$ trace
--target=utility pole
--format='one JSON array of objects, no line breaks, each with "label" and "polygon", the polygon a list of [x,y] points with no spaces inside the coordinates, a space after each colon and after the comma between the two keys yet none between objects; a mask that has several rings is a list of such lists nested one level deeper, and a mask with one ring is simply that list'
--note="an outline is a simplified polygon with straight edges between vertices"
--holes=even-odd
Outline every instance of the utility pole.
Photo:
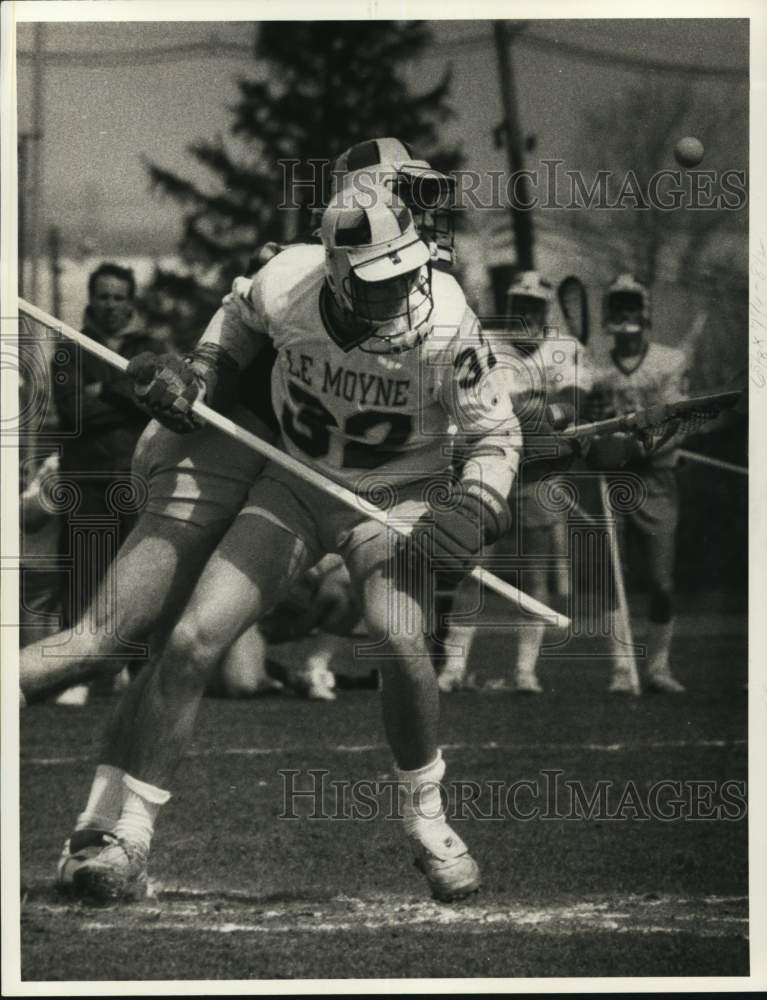
[{"label": "utility pole", "polygon": [[34,56],[32,110],[32,127],[31,132],[34,142],[29,190],[29,204],[28,208],[30,240],[28,246],[31,272],[30,281],[30,297],[33,302],[38,303],[40,265],[43,254],[44,199],[43,184],[44,98],[44,70],[43,65],[45,37],[45,25],[37,22],[34,33]]},{"label": "utility pole", "polygon": [[[511,58],[511,43],[514,32],[509,30],[509,22],[497,20],[493,23],[498,65],[499,81],[504,117],[502,132],[504,137],[509,171],[511,176],[524,169],[523,143],[519,121]],[[517,177],[509,207],[516,246],[518,270],[532,270],[534,266],[534,239],[531,210],[520,206],[530,205],[528,177]]]},{"label": "utility pole", "polygon": [[28,255],[28,184],[29,162],[29,134],[20,133],[18,138],[18,248],[19,266],[18,270],[19,292],[23,297],[27,297],[25,282],[25,272]]},{"label": "utility pole", "polygon": [[49,259],[51,286],[51,311],[54,316],[60,317],[62,312],[61,275],[62,271],[61,262],[61,232],[58,226],[53,225],[49,228],[48,237]]}]

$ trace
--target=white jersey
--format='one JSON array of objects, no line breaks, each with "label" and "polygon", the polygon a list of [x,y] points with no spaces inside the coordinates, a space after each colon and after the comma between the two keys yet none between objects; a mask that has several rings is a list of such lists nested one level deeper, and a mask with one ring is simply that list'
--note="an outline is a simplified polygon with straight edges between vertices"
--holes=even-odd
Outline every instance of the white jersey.
[{"label": "white jersey", "polygon": [[455,437],[503,439],[504,461],[516,469],[517,427],[509,399],[493,372],[496,359],[458,284],[449,274],[432,272],[434,307],[430,320],[431,332],[420,346],[399,354],[373,354],[357,348],[345,354],[331,339],[326,330],[320,295],[325,279],[323,247],[315,245],[295,245],[276,256],[251,280],[237,279],[224,308],[235,311],[244,326],[270,337],[278,353],[272,376],[272,400],[287,452],[344,485],[364,487],[371,470],[404,483],[449,468]]},{"label": "white jersey", "polygon": [[[610,364],[597,372],[596,381],[602,391],[606,391],[609,400],[608,411],[618,415],[659,404],[672,403],[688,397],[687,357],[683,350],[651,342],[636,368],[628,366],[633,359],[622,360],[612,353]],[[655,465],[672,465],[677,458],[674,449],[660,451],[653,460]]]},{"label": "white jersey", "polygon": [[577,408],[579,394],[589,392],[593,386],[595,373],[582,344],[574,338],[565,336],[550,336],[540,341],[535,351],[529,353],[520,349],[513,339],[501,332],[493,335],[493,346],[500,365],[508,367],[511,394],[516,406],[540,410],[543,406],[556,402],[570,402]]}]

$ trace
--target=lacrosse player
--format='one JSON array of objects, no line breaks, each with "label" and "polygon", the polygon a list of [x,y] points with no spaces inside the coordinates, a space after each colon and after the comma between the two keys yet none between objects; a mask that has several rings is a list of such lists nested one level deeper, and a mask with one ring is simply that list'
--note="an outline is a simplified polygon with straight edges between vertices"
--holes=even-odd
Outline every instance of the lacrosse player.
[{"label": "lacrosse player", "polygon": [[[188,423],[182,418],[167,413],[163,423],[151,422],[134,454],[133,473],[147,483],[149,502],[125,545],[121,547],[99,597],[86,612],[89,628],[78,622],[71,632],[31,644],[23,650],[19,667],[22,692],[28,698],[91,675],[97,670],[119,671],[126,656],[142,655],[138,644],[169,629],[188,598],[200,570],[244,502],[248,490],[264,465],[260,456],[212,428],[199,428],[194,435],[177,435]],[[454,225],[451,211],[454,179],[437,171],[396,138],[381,138],[360,142],[339,156],[332,170],[332,197],[347,189],[369,190],[372,184],[382,184],[399,195],[412,209],[434,264],[446,268],[454,259]],[[271,401],[270,380],[275,351],[268,343],[240,376],[234,389],[240,404],[230,415],[237,423],[270,441],[277,427]],[[254,668],[247,678],[246,657],[258,664],[253,646],[258,640],[251,636],[243,656],[234,655],[235,687],[251,692],[272,686],[263,669]],[[254,255],[249,266],[252,274],[283,250],[282,246],[269,242]],[[106,759],[120,766],[120,731],[116,728]],[[49,642],[60,648],[57,658],[44,655]],[[138,696],[137,689],[126,696],[130,700]]]},{"label": "lacrosse player", "polygon": [[[679,511],[676,471],[678,438],[673,435],[648,447],[635,435],[619,434],[603,441],[595,440],[588,455],[592,463],[604,469],[624,468],[641,476],[646,496],[635,509],[621,515],[641,537],[649,574],[650,603],[645,686],[647,690],[664,693],[682,693],[684,688],[673,676],[668,662],[673,629],[673,576],[676,529]],[[603,301],[604,331],[615,339],[609,364],[596,375],[594,389],[587,402],[588,419],[599,420],[656,404],[676,402],[687,395],[687,360],[683,351],[650,341],[651,314],[649,290],[630,274],[621,274],[608,288]],[[615,676],[611,690],[620,690],[621,677]]]},{"label": "lacrosse player", "polygon": [[[158,810],[169,798],[173,771],[190,738],[204,686],[230,643],[282,597],[299,577],[328,550],[342,554],[361,601],[368,630],[382,657],[384,725],[403,790],[404,828],[417,862],[437,899],[453,900],[478,889],[479,866],[446,821],[438,787],[446,769],[437,743],[438,689],[425,640],[432,574],[436,565],[461,576],[472,567],[480,550],[508,529],[508,502],[521,442],[508,392],[493,374],[495,358],[457,283],[448,275],[431,269],[429,252],[403,203],[382,188],[371,206],[353,198],[332,203],[322,218],[322,246],[288,246],[251,280],[238,279],[185,368],[140,358],[129,368],[140,394],[162,416],[193,418],[189,407],[201,392],[211,405],[225,408],[238,372],[251,363],[261,346],[273,342],[277,352],[271,390],[286,451],[322,475],[380,503],[390,500],[392,520],[410,525],[413,537],[405,544],[364,513],[351,511],[321,488],[304,484],[271,461],[256,481],[235,520],[204,569],[190,601],[146,676],[127,740],[126,767],[100,801],[108,803],[110,833],[100,828],[105,846],[73,872],[74,891],[101,900],[136,898],[145,892],[148,854]],[[450,475],[451,442],[459,438],[466,460],[460,482]]]},{"label": "lacrosse player", "polygon": [[[545,436],[553,406],[566,404],[569,422],[573,420],[585,395],[592,387],[592,370],[586,359],[583,344],[547,325],[553,294],[551,284],[536,272],[517,273],[507,293],[508,331],[492,335],[498,360],[509,372],[513,406],[521,425],[526,446],[512,500],[515,515],[514,521],[521,527],[523,550],[528,555],[561,557],[567,515],[558,504],[547,501],[548,492],[542,488],[541,478],[556,469],[558,456],[549,453],[542,462],[532,446],[536,437]],[[542,691],[536,671],[545,625],[527,619],[516,631],[512,681],[515,691],[536,694]],[[446,643],[450,651],[439,679],[440,689],[446,692],[459,690],[467,684],[467,662],[476,626],[463,624],[450,626]],[[549,569],[538,565],[525,571],[526,591],[545,603],[549,603]],[[463,620],[478,605],[476,584],[467,578],[462,584],[453,609],[455,616],[463,612]],[[509,546],[508,539],[495,546],[496,554]],[[569,449],[563,459],[569,462],[571,455]]]}]

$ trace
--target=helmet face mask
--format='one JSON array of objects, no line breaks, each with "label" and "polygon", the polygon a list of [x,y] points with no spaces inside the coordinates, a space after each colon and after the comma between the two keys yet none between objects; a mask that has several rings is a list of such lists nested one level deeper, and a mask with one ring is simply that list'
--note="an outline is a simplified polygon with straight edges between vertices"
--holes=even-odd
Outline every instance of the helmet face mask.
[{"label": "helmet face mask", "polygon": [[453,263],[455,255],[455,231],[454,222],[455,182],[453,178],[431,170],[414,170],[406,165],[396,171],[393,183],[394,191],[410,209],[419,235],[430,247],[435,258]]},{"label": "helmet face mask", "polygon": [[392,322],[401,318],[409,319],[417,311],[419,303],[431,295],[430,282],[425,267],[393,278],[377,282],[364,281],[352,268],[344,283],[344,291],[351,303],[353,313],[358,318],[375,324]]},{"label": "helmet face mask", "polygon": [[517,274],[507,292],[507,320],[509,329],[517,345],[529,353],[533,352],[545,337],[549,307],[552,297],[552,289],[550,283],[541,277],[537,272],[530,271]]},{"label": "helmet face mask", "polygon": [[650,307],[648,290],[630,274],[623,274],[616,279],[605,294],[603,307],[605,332],[614,336],[624,336],[640,340],[645,329],[650,326]]},{"label": "helmet face mask", "polygon": [[327,209],[322,224],[322,236],[326,254],[326,283],[334,301],[333,315],[325,325],[333,341],[346,352],[356,347],[371,353],[399,353],[417,346],[430,331],[429,321],[433,308],[429,251],[416,232],[410,212],[384,188],[379,188],[372,205],[349,197]]},{"label": "helmet face mask", "polygon": [[521,295],[511,295],[509,301],[509,317],[512,333],[520,336],[521,339],[530,338],[540,339],[543,335],[547,317],[548,309],[547,303],[537,298]]},{"label": "helmet face mask", "polygon": [[640,294],[632,292],[616,292],[609,297],[608,306],[608,324],[611,334],[618,334],[625,333],[630,334],[641,332],[643,328],[643,301]]}]

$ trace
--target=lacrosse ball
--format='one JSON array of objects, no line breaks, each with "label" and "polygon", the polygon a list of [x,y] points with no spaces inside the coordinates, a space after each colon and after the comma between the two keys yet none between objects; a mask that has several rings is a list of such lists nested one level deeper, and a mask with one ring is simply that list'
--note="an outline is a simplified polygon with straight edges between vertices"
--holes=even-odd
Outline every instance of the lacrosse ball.
[{"label": "lacrosse ball", "polygon": [[674,149],[675,158],[680,165],[684,167],[694,167],[700,163],[704,154],[704,148],[700,140],[691,136],[682,138],[678,141]]}]

